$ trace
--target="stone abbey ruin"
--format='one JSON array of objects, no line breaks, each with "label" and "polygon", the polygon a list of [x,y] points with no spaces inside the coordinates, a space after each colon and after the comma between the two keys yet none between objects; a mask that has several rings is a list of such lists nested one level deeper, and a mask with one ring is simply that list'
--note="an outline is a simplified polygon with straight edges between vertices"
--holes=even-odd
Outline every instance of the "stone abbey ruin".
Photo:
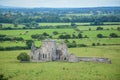
[{"label": "stone abbey ruin", "polygon": [[42,42],[42,46],[41,47],[37,49],[35,46],[34,42],[32,43],[30,57],[31,62],[40,62],[55,61],[60,61],[75,62],[84,61],[88,62],[89,61],[96,62],[100,62],[111,63],[111,60],[107,59],[109,58],[104,58],[90,57],[79,57],[72,53],[70,54],[69,55],[67,45],[63,42],[61,42],[61,43],[57,45],[56,41],[54,40],[45,40]]}]

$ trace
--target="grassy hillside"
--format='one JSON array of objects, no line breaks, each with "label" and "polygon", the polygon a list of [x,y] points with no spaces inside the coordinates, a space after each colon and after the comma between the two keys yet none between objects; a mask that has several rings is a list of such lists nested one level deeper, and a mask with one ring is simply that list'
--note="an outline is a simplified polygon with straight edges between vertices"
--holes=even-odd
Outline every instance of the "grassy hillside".
[{"label": "grassy hillside", "polygon": [[82,62],[74,63],[62,62],[58,62],[34,63],[20,63],[16,58],[19,53],[24,52],[30,53],[30,50],[26,50],[12,51],[0,51],[0,73],[2,73],[6,76],[5,77],[9,78],[9,80],[119,80],[120,78],[120,66],[120,53],[120,46],[107,46],[105,47],[98,47],[80,48],[71,48],[69,49],[69,53],[74,53],[78,56],[88,56],[103,57],[107,57],[111,59],[112,60],[112,64],[101,63],[89,62]]}]

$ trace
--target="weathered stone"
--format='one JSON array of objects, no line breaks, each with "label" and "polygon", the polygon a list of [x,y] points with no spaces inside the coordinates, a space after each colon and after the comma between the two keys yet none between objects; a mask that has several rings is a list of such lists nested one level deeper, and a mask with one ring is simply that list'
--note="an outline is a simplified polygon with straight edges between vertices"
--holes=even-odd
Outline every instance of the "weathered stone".
[{"label": "weathered stone", "polygon": [[44,61],[50,61],[63,60],[67,60],[68,58],[68,49],[65,43],[62,42],[62,43],[57,46],[56,43],[56,41],[52,40],[44,40],[42,45],[41,48],[37,49],[36,48],[33,42],[33,45],[32,43],[30,57],[31,57],[31,61],[37,62]]},{"label": "weathered stone", "polygon": [[110,63],[111,65],[111,60],[107,58],[90,57],[78,57],[74,54],[73,53],[69,55],[68,53],[68,49],[65,43],[64,42],[60,43],[62,44],[56,45],[56,41],[52,40],[44,40],[41,47],[38,49],[35,47],[34,42],[32,43],[30,56],[30,60],[33,62],[39,62],[54,61],[61,61],[76,62],[83,61],[87,62],[91,61],[92,62],[99,62]]},{"label": "weathered stone", "polygon": [[78,62],[79,61],[77,55],[76,57],[73,53],[69,55],[69,57],[68,61],[71,62]]}]

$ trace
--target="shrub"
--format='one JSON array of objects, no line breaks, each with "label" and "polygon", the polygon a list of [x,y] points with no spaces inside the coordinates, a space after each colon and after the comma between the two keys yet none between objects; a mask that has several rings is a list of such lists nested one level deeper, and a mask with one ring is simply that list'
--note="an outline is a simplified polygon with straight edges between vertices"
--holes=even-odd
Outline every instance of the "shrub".
[{"label": "shrub", "polygon": [[29,49],[25,46],[19,46],[7,47],[1,47],[0,45],[0,51],[13,50],[24,50]]},{"label": "shrub", "polygon": [[78,38],[82,38],[82,34],[80,32],[78,35]]},{"label": "shrub", "polygon": [[0,34],[0,37],[5,37],[7,35]]},{"label": "shrub", "polygon": [[97,34],[98,39],[99,38],[103,38],[103,35],[101,34]]},{"label": "shrub", "polygon": [[100,46],[100,43],[97,43],[97,46]]},{"label": "shrub", "polygon": [[32,37],[30,38],[37,39],[42,35],[38,34],[34,34],[30,36]]},{"label": "shrub", "polygon": [[92,43],[92,46],[95,46],[95,43]]},{"label": "shrub", "polygon": [[60,37],[58,38],[63,39],[70,39],[71,37],[72,36],[68,34],[62,35],[64,34],[58,36]]},{"label": "shrub", "polygon": [[30,57],[27,53],[23,52],[21,53],[17,56],[17,58],[18,60],[23,61],[30,61]]},{"label": "shrub", "polygon": [[109,36],[113,38],[115,38],[119,36],[115,33],[111,33]]},{"label": "shrub", "polygon": [[74,34],[72,34],[72,38],[74,39],[78,37]]},{"label": "shrub", "polygon": [[76,24],[72,22],[71,25],[72,26],[76,26]]},{"label": "shrub", "polygon": [[64,39],[66,40],[64,41],[65,43],[69,43],[68,39]]},{"label": "shrub", "polygon": [[103,28],[101,27],[97,27],[96,31],[97,30],[103,30]]},{"label": "shrub", "polygon": [[49,36],[49,34],[45,32],[41,35],[45,36]]},{"label": "shrub", "polygon": [[120,27],[117,27],[117,30],[120,31]]},{"label": "shrub", "polygon": [[90,23],[90,25],[103,25],[103,22],[99,20],[95,20],[94,22]]},{"label": "shrub", "polygon": [[79,44],[78,47],[87,47],[87,45],[83,44]]},{"label": "shrub", "polygon": [[78,47],[77,46],[77,44],[73,42],[71,43],[67,43],[68,48]]},{"label": "shrub", "polygon": [[33,41],[31,40],[27,40],[26,43],[27,47],[30,49]]},{"label": "shrub", "polygon": [[54,31],[53,34],[56,35],[59,33],[56,31]]},{"label": "shrub", "polygon": [[9,79],[5,77],[4,74],[0,74],[0,80],[7,80]]}]

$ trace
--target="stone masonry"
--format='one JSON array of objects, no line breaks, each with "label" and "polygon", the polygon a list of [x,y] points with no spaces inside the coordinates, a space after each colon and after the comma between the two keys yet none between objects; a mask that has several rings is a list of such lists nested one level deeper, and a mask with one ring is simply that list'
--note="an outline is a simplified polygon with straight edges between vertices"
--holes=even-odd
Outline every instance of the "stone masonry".
[{"label": "stone masonry", "polygon": [[59,60],[64,61],[62,60],[66,61],[68,58],[68,49],[65,43],[64,42],[60,43],[62,44],[56,45],[56,41],[54,40],[44,40],[41,47],[38,49],[35,47],[34,43],[32,43],[30,56],[31,60],[31,61],[35,62],[48,61],[55,61]]},{"label": "stone masonry", "polygon": [[98,62],[111,63],[111,60],[107,58],[90,57],[77,57],[75,54],[71,53],[73,54],[68,54],[68,50],[67,45],[63,42],[62,42],[58,45],[57,45],[55,40],[45,40],[42,42],[42,46],[38,49],[36,48],[34,42],[32,43],[30,56],[30,60],[33,62],[39,62],[54,61],[61,61],[76,62],[83,61],[87,62],[91,61],[92,62]]}]

